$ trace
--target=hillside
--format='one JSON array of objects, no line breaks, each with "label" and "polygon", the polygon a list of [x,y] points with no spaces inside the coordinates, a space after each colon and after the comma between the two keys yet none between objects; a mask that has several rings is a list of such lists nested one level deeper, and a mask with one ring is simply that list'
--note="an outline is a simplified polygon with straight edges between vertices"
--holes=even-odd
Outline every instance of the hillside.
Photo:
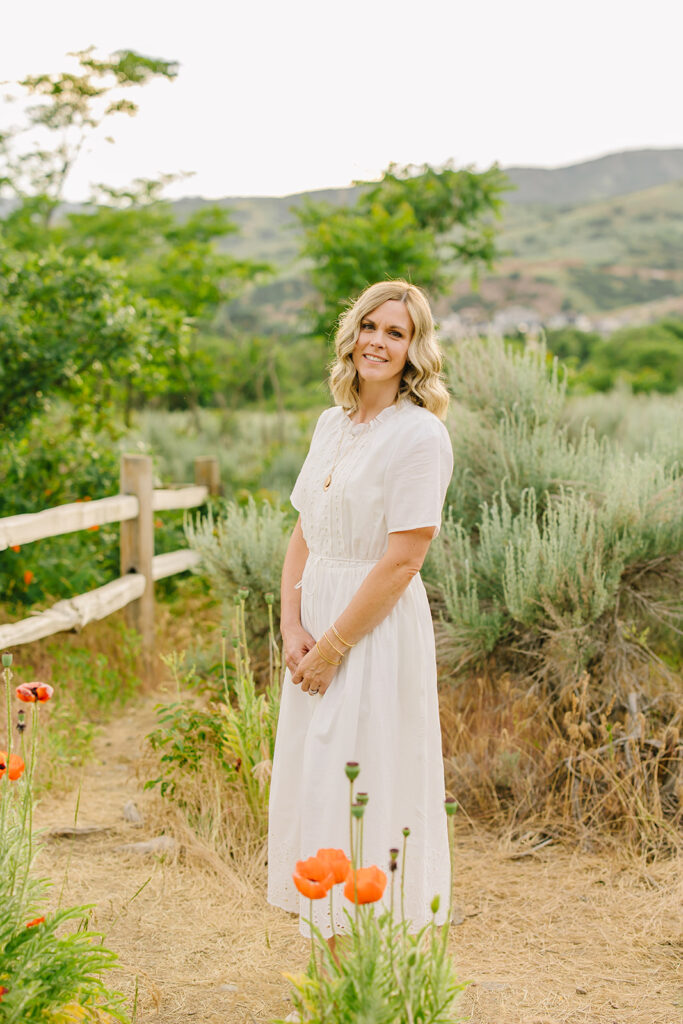
[{"label": "hillside", "polygon": [[[468,327],[485,328],[491,321],[504,328],[520,321],[562,324],[582,316],[581,325],[608,333],[617,323],[653,319],[665,312],[683,312],[683,148],[630,150],[558,168],[503,167],[512,187],[505,195],[504,216],[496,225],[502,257],[494,274],[482,275],[479,291],[474,293],[465,274],[436,305],[440,318],[450,318],[455,333]],[[299,258],[299,229],[293,210],[307,199],[338,204],[353,202],[358,190],[352,187],[275,197],[227,197],[216,201],[190,196],[172,203],[180,218],[206,205],[228,207],[240,233],[224,238],[223,248],[238,258],[267,260],[277,272],[269,282],[252,288],[230,309],[232,323],[262,333],[296,328],[302,306],[312,297],[304,263]],[[0,200],[0,216],[9,204]],[[60,214],[79,208],[65,205]]]}]

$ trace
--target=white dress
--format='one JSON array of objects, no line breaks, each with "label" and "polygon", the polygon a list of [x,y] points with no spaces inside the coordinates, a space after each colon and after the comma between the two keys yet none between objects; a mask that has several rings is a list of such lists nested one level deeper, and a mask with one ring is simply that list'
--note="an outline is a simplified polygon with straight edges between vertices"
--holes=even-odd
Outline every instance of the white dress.
[{"label": "white dress", "polygon": [[[274,756],[269,809],[268,902],[300,915],[300,931],[308,935],[309,900],[300,896],[291,879],[296,861],[315,855],[319,848],[342,848],[349,855],[349,784],[344,771],[347,760],[361,764],[356,789],[370,794],[364,820],[364,866],[376,864],[388,873],[390,847],[402,848],[404,826],[410,827],[406,861],[405,911],[415,931],[431,918],[430,903],[437,893],[442,899],[437,921],[443,922],[448,904],[449,859],[433,626],[425,588],[417,573],[386,618],[360,640],[344,658],[324,696],[308,696],[285,674]],[[340,406],[326,409],[318,420],[308,454],[291,495],[309,551],[301,585],[301,624],[316,640],[338,618],[387,547],[389,532],[440,525],[442,508],[454,462],[447,429],[433,414],[404,398],[364,424],[352,424]],[[314,901],[314,921],[325,937],[331,935],[329,899]],[[353,909],[337,886],[334,898],[335,931],[345,931],[344,909]],[[343,437],[329,490],[323,486]]]}]

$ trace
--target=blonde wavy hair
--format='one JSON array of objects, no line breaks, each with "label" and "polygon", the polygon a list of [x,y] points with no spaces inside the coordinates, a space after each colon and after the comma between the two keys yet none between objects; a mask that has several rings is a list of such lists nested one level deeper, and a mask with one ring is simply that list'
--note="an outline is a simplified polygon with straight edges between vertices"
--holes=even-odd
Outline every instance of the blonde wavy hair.
[{"label": "blonde wavy hair", "polygon": [[405,397],[444,420],[448,409],[449,397],[441,375],[443,359],[435,334],[433,318],[427,298],[421,289],[401,279],[375,283],[367,288],[340,317],[334,341],[336,357],[330,367],[328,383],[335,402],[349,412],[356,411],[359,403],[358,374],[353,362],[352,354],[359,335],[362,320],[386,301],[395,299],[404,303],[414,325],[397,399]]}]

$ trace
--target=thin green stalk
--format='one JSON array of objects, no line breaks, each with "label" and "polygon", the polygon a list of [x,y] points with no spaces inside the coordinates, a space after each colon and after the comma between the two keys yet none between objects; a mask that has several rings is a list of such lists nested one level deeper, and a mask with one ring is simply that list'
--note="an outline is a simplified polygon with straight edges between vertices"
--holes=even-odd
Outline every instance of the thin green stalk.
[{"label": "thin green stalk", "polygon": [[353,830],[353,819],[352,806],[354,801],[353,798],[353,790],[354,784],[353,779],[349,780],[350,785],[349,818],[350,855],[353,869],[355,873],[357,866],[354,853]]},{"label": "thin green stalk", "polygon": [[329,899],[330,907],[329,905],[330,921],[332,933],[336,938],[335,924],[334,926],[333,901],[333,894],[334,886],[332,886],[329,891]]},{"label": "thin green stalk", "polygon": [[406,857],[407,839],[409,834],[409,830],[405,829],[403,831],[403,847],[402,854],[401,877],[401,913],[402,921],[405,922],[405,907],[404,903],[405,889],[405,873]]}]

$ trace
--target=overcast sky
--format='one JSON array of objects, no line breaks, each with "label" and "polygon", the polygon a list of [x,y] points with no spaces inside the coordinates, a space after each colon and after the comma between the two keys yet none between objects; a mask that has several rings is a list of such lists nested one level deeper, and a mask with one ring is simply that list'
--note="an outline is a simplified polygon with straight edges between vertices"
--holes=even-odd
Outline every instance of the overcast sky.
[{"label": "overcast sky", "polygon": [[[170,196],[282,195],[309,189],[349,185],[354,178],[376,178],[390,162],[439,164],[452,157],[457,166],[561,166],[624,149],[682,146],[680,51],[683,7],[671,0],[626,3],[622,0],[574,0],[573,4],[538,0],[302,0],[152,0],[26,0],[21,4],[5,0],[0,9],[0,79],[68,68],[65,52],[95,45],[102,54],[126,47],[181,63],[175,82],[156,82],[135,93],[141,109],[135,120],[122,116],[109,124],[117,144],[94,143],[69,180],[67,199],[85,199],[92,180],[122,186],[135,177],[182,170],[197,173],[167,190]],[[17,116],[6,106],[0,116],[1,127]]]}]

